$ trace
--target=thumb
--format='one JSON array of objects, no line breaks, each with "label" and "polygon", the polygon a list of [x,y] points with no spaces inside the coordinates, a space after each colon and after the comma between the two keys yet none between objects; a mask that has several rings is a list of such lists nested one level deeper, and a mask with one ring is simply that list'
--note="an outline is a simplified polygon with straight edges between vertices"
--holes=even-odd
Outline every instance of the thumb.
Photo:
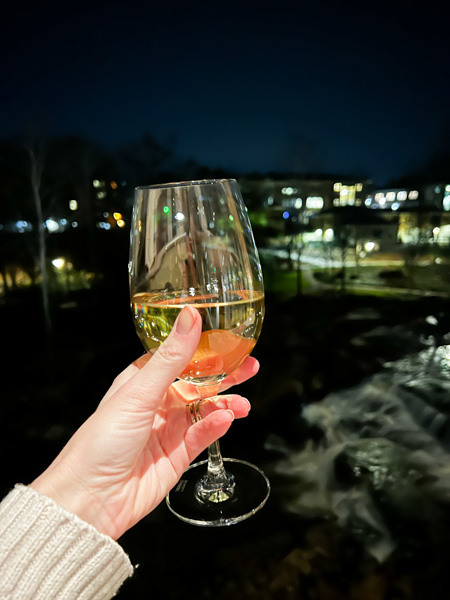
[{"label": "thumb", "polygon": [[129,402],[136,401],[141,409],[152,410],[157,408],[169,387],[189,363],[197,348],[201,334],[202,320],[198,311],[192,307],[186,305],[181,311],[169,335],[150,360],[125,384],[127,397]]}]

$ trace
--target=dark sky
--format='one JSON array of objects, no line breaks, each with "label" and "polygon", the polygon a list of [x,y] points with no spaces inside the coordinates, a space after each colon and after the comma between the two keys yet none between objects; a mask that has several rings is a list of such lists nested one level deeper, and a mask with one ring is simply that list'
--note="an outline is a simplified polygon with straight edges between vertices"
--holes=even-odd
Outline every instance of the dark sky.
[{"label": "dark sky", "polygon": [[112,148],[150,132],[159,142],[171,144],[178,156],[240,173],[251,171],[308,171],[365,174],[381,184],[387,179],[403,175],[422,163],[449,130],[450,80],[449,24],[443,3],[356,2],[235,2],[97,2],[16,4],[3,14],[0,36],[2,84],[0,91],[0,138],[36,125],[51,134],[78,133]]}]

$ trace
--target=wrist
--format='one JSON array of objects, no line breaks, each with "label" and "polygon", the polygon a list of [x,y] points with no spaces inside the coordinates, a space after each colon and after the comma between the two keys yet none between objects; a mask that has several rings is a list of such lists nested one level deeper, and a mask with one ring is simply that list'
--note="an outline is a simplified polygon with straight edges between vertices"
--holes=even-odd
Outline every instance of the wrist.
[{"label": "wrist", "polygon": [[99,501],[99,496],[90,492],[80,483],[74,478],[65,477],[60,474],[57,469],[50,468],[33,481],[33,482],[28,486],[52,500],[67,511],[75,515],[87,523],[93,526],[97,531],[114,539],[118,539],[115,535],[114,528],[108,519],[106,512],[101,505],[101,501]]}]

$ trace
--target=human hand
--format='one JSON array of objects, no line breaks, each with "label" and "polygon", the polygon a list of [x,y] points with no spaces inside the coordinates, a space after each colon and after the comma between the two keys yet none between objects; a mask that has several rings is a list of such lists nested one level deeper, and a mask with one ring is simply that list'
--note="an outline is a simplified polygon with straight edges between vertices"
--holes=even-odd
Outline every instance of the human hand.
[{"label": "human hand", "polygon": [[[225,434],[234,418],[246,417],[250,408],[249,401],[238,395],[224,395],[216,402],[202,403],[202,420],[193,424],[186,404],[199,398],[194,385],[181,381],[174,381],[187,365],[194,354],[201,335],[201,317],[196,309],[186,306],[181,312],[169,336],[152,357],[148,354],[135,361],[117,377],[94,413],[76,432],[47,470],[30,485],[115,540],[157,506],[179,479],[192,460],[217,439]],[[241,367],[223,381],[219,388],[221,392],[252,377],[259,370],[259,363],[249,356]]]}]

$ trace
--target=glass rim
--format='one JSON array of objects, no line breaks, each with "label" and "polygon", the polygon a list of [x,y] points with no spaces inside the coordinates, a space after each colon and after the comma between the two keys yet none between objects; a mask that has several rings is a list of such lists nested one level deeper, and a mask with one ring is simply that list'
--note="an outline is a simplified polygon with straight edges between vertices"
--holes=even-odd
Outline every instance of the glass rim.
[{"label": "glass rim", "polygon": [[179,182],[175,182],[160,184],[155,184],[144,186],[139,186],[135,187],[136,191],[144,190],[159,189],[163,189],[179,187],[186,187],[193,186],[208,185],[228,183],[237,183],[236,179],[232,178],[222,178],[218,179],[210,179],[188,180]]}]

